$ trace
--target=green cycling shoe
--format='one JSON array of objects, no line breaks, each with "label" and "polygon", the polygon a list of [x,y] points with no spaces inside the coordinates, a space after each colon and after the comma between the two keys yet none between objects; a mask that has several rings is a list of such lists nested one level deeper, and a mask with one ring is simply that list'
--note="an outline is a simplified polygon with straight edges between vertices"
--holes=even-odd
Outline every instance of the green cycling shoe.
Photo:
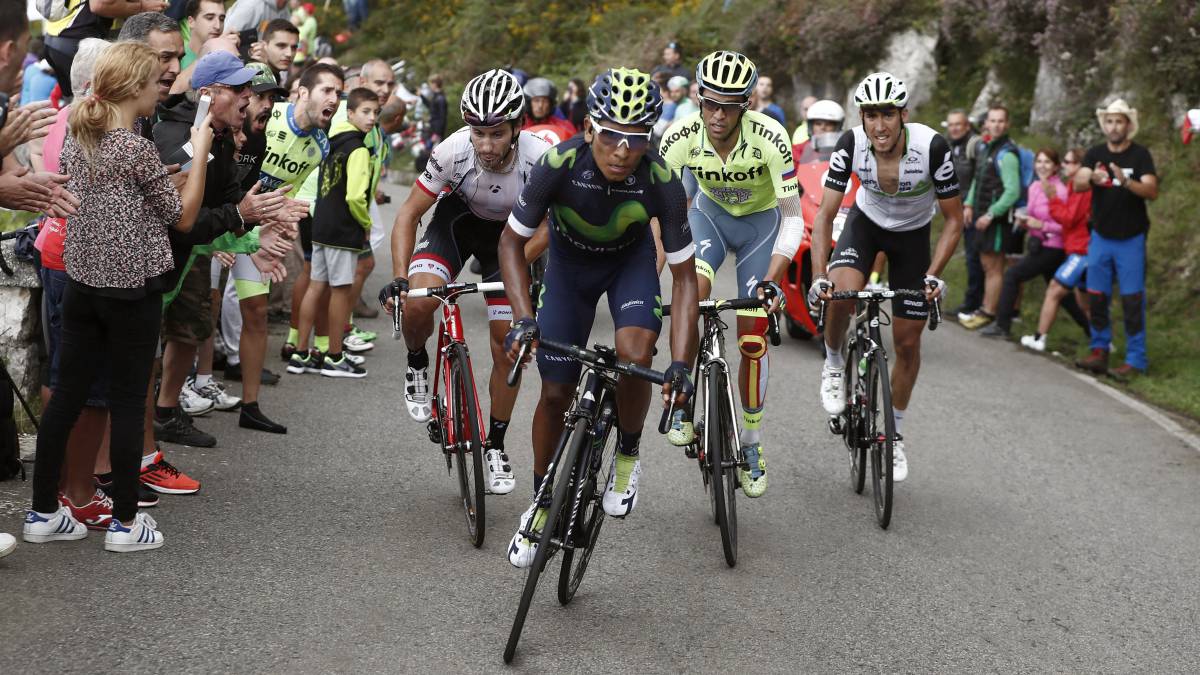
[{"label": "green cycling shoe", "polygon": [[743,446],[742,450],[746,458],[746,465],[754,467],[750,470],[739,468],[739,479],[742,490],[747,498],[759,498],[766,492],[768,484],[767,480],[765,459],[760,442]]},{"label": "green cycling shoe", "polygon": [[670,429],[667,434],[667,439],[670,444],[677,447],[682,447],[691,444],[695,439],[694,427],[692,422],[684,418],[685,410],[676,410],[673,415]]}]

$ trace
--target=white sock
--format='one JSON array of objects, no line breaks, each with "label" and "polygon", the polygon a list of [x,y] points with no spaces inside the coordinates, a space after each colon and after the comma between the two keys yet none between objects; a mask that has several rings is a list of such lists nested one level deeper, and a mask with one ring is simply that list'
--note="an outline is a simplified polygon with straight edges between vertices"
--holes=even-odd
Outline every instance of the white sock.
[{"label": "white sock", "polygon": [[836,370],[841,370],[845,368],[845,357],[840,350],[836,350],[829,348],[827,344],[826,347],[825,368]]},{"label": "white sock", "polygon": [[898,435],[902,435],[902,422],[907,411],[896,408],[894,408],[895,431]]},{"label": "white sock", "polygon": [[154,461],[154,460],[157,455],[157,450],[149,455],[144,455],[141,460],[141,468],[144,469],[148,468]]},{"label": "white sock", "polygon": [[209,384],[213,381],[213,377],[211,373],[207,374],[198,374],[194,377],[194,388],[198,390],[201,389]]}]

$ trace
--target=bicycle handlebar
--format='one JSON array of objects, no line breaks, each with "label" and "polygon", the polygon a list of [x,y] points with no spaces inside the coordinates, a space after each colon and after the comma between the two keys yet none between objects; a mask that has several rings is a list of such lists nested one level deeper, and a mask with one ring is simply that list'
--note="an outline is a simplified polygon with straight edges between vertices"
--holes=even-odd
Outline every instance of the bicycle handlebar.
[{"label": "bicycle handlebar", "polygon": [[[727,310],[746,310],[763,309],[770,305],[770,299],[744,298],[721,300],[706,299],[698,302],[700,313],[709,314],[714,314]],[[778,319],[778,313],[768,313],[768,329],[767,334],[772,346],[779,346],[781,342]],[[671,315],[671,304],[662,306],[662,313],[664,317]]]},{"label": "bicycle handlebar", "polygon": [[462,294],[501,291],[505,290],[503,282],[486,282],[482,283],[450,283],[442,286],[413,289],[408,292],[408,298],[420,298],[431,297],[444,298],[449,296]]},{"label": "bicycle handlebar", "polygon": [[[831,301],[852,300],[865,300],[873,302],[881,302],[886,299],[895,297],[897,293],[893,290],[875,291],[836,291],[831,294]],[[931,331],[935,330],[941,321],[940,297],[931,303],[928,324]],[[820,304],[817,325],[817,332],[823,335],[827,305],[823,300]],[[935,288],[937,283],[931,283],[928,288]]]}]

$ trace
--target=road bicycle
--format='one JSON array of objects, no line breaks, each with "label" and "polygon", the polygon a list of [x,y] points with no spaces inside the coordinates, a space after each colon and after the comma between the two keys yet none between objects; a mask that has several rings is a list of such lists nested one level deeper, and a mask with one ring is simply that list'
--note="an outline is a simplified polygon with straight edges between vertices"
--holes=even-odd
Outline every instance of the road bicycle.
[{"label": "road bicycle", "polygon": [[[881,328],[891,324],[890,316],[879,306],[899,293],[892,290],[835,291],[831,301],[856,300],[856,309],[847,348],[844,382],[847,399],[845,411],[829,418],[829,428],[832,433],[842,436],[849,455],[851,488],[860,495],[865,487],[866,465],[869,453],[876,520],[882,529],[887,529],[891,521],[894,495],[893,460],[896,431],[887,353],[883,343]],[[940,303],[936,301],[930,305],[929,328],[935,331],[941,320]],[[823,333],[826,306],[823,302],[820,309],[819,326]]]},{"label": "road bicycle", "polygon": [[[719,314],[727,310],[760,310],[770,303],[770,299],[743,298],[731,300],[703,300],[699,302],[699,311],[703,321],[701,340],[692,372],[697,392],[691,401],[690,417],[693,421],[694,441],[684,448],[688,457],[697,459],[704,487],[708,493],[714,520],[719,528],[723,552],[728,566],[735,567],[737,559],[737,525],[736,492],[739,486],[738,469],[749,469],[740,443],[739,412],[732,381],[737,379],[726,360],[724,333],[728,326]],[[772,345],[780,345],[777,315],[771,314],[768,332]],[[670,314],[670,305],[663,307],[664,317]]]},{"label": "road bicycle", "polygon": [[[527,570],[521,598],[504,653],[504,661],[511,664],[541,572],[556,553],[563,552],[557,590],[558,601],[565,606],[572,600],[585,574],[606,516],[602,504],[605,483],[599,472],[612,463],[618,434],[613,432],[618,426],[617,375],[628,375],[660,385],[666,380],[663,373],[633,363],[618,361],[614,348],[595,344],[592,350],[543,338],[538,341],[539,348],[554,351],[584,365],[574,399],[565,416],[565,427],[542,483],[534,498],[535,503],[549,506],[541,532],[521,530],[537,547],[533,562]],[[516,385],[522,363],[529,352],[530,344],[527,340],[520,346],[520,354],[507,378],[510,386]],[[659,423],[659,433],[666,433],[672,410],[667,409]],[[676,382],[671,389],[677,392],[681,383]]]},{"label": "road bicycle", "polygon": [[[458,302],[462,295],[505,290],[502,282],[481,283],[451,283],[436,287],[413,289],[408,292],[408,299],[429,297],[438,299],[442,306],[442,318],[439,328],[437,353],[433,371],[431,399],[432,415],[427,424],[429,439],[441,447],[449,474],[456,472],[458,485],[471,543],[477,548],[483,545],[486,527],[485,510],[486,476],[484,469],[483,444],[486,434],[479,405],[472,365]],[[400,304],[397,298],[393,315],[393,338],[400,339]]]}]

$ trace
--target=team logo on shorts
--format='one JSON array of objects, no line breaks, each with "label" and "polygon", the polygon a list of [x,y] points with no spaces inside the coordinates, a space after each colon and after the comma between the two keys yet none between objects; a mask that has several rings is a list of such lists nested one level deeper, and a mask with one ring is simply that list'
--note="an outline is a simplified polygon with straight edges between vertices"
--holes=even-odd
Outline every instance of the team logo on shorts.
[{"label": "team logo on shorts", "polygon": [[594,178],[594,171],[587,169],[582,172],[581,177],[585,180],[590,180]]}]

